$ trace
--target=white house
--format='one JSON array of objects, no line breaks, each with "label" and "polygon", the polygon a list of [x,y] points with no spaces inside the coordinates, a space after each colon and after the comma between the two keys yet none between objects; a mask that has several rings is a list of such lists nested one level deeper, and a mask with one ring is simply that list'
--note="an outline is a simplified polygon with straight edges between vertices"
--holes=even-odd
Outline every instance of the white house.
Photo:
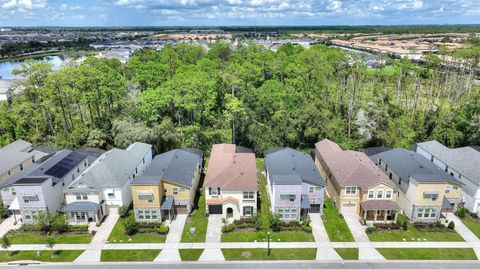
[{"label": "white house", "polygon": [[205,179],[206,197],[206,209],[209,214],[221,214],[226,219],[237,219],[252,216],[257,210],[258,182],[256,172],[255,154],[248,149],[231,144],[217,144],[213,145]]},{"label": "white house", "polygon": [[480,213],[480,153],[471,147],[466,147],[451,149],[443,145],[437,141],[426,141],[428,142],[418,143],[416,147],[416,152],[420,154],[437,166],[458,180],[463,183],[461,195],[464,206],[472,212]]},{"label": "white house", "polygon": [[139,142],[135,142],[129,146],[126,150],[117,149],[113,149],[103,154],[83,173],[74,180],[65,190],[66,205],[60,210],[67,214],[70,223],[83,223],[93,221],[99,223],[108,212],[109,208],[130,205],[132,198],[130,188],[130,183],[134,178],[143,174],[150,163],[152,159],[152,152],[151,145]]}]

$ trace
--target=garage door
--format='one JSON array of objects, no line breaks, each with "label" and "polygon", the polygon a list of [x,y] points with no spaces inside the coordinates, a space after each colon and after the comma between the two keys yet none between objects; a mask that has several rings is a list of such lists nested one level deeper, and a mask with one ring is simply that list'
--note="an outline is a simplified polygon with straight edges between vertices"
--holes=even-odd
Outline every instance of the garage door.
[{"label": "garage door", "polygon": [[185,205],[176,205],[175,208],[177,214],[185,214],[189,213],[187,211],[187,206]]},{"label": "garage door", "polygon": [[355,215],[356,213],[356,203],[343,203],[341,213],[344,215]]},{"label": "garage door", "polygon": [[222,214],[222,205],[210,205],[208,206],[209,210],[209,214]]},{"label": "garage door", "polygon": [[320,213],[320,205],[318,204],[311,204],[310,207],[309,212],[312,213]]}]

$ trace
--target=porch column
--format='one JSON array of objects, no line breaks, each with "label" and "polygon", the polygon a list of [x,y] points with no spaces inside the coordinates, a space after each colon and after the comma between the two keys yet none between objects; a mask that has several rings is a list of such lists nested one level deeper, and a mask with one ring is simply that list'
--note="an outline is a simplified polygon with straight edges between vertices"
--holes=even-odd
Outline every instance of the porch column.
[{"label": "porch column", "polygon": [[384,212],[384,221],[386,224],[387,220],[387,210],[383,210]]},{"label": "porch column", "polygon": [[399,211],[395,211],[394,222],[396,223],[397,222],[398,212]]},{"label": "porch column", "polygon": [[367,216],[367,210],[364,210],[363,218],[366,222]]},{"label": "porch column", "polygon": [[74,217],[75,223],[79,223],[77,221],[77,213],[76,212],[72,213],[74,214]]},{"label": "porch column", "polygon": [[377,210],[375,210],[374,215],[374,222],[378,221],[377,220]]}]

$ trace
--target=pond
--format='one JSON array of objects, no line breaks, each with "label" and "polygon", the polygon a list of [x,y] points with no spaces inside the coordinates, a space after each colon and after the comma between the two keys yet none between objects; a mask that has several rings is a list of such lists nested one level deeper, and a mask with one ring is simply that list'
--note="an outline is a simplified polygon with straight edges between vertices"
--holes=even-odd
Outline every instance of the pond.
[{"label": "pond", "polygon": [[[24,59],[20,60],[13,60],[2,62],[0,62],[0,78],[5,79],[17,79],[21,77],[12,75],[12,71],[19,66],[26,60]],[[52,64],[53,66],[53,70],[58,70],[60,67],[65,58],[64,56],[42,56],[44,57],[39,57],[29,58],[36,61],[46,61]]]}]

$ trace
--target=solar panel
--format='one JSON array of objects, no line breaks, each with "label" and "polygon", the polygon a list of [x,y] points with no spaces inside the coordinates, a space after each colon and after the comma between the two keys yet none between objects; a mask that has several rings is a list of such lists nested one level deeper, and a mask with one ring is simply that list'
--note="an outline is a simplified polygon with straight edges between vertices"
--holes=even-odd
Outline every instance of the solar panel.
[{"label": "solar panel", "polygon": [[59,178],[61,178],[64,176],[76,166],[86,157],[86,155],[82,153],[76,152],[72,152],[69,154],[64,158],[45,172],[45,174]]}]

